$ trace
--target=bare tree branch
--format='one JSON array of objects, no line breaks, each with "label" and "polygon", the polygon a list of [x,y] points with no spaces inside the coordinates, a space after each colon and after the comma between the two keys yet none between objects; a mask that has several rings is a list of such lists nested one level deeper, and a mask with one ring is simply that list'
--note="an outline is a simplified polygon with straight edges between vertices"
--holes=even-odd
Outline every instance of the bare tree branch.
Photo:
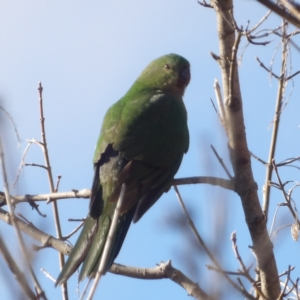
[{"label": "bare tree branch", "polygon": [[31,265],[26,247],[17,222],[16,217],[14,213],[14,208],[10,200],[10,196],[8,183],[6,169],[4,159],[4,153],[1,138],[0,136],[0,163],[1,171],[3,178],[4,185],[4,189],[7,205],[9,210],[9,214],[11,221],[13,227],[14,227],[19,244],[21,249],[25,264],[34,283],[39,299],[47,299],[43,290],[35,274]]},{"label": "bare tree branch", "polygon": [[242,270],[241,270],[240,274],[247,278],[252,285],[255,290],[263,299],[267,299],[259,287],[256,281],[250,276],[249,271],[250,267],[249,269],[247,268],[246,267],[239,253],[237,243],[236,232],[233,232],[231,236],[232,246],[233,250],[238,261],[240,265]]},{"label": "bare tree branch", "polygon": [[[43,194],[39,194],[33,195],[27,194],[23,196],[15,195],[10,195],[13,206],[19,203],[35,201],[47,201],[47,203],[58,200],[62,199],[66,199],[81,198],[88,199],[90,196],[90,189],[84,189],[79,191],[78,190],[74,190],[67,192],[62,192]],[[234,191],[234,182],[231,180],[210,176],[200,176],[196,177],[177,178],[172,181],[172,185],[178,185],[199,184],[208,184],[221,187],[230,190]],[[0,193],[2,205],[5,204],[5,195]]]},{"label": "bare tree branch", "polygon": [[225,104],[225,120],[227,131],[229,151],[232,164],[235,175],[235,189],[241,199],[245,216],[249,231],[251,236],[260,274],[262,291],[265,296],[270,299],[276,299],[280,292],[277,268],[273,250],[273,246],[269,238],[266,226],[266,221],[260,205],[257,193],[257,186],[254,180],[251,165],[250,155],[247,144],[242,106],[242,98],[239,83],[239,79],[236,58],[236,54],[238,43],[240,36],[235,38],[234,24],[231,24],[233,4],[231,0],[215,0],[211,2],[217,14],[219,38],[220,57],[221,57],[220,63],[222,74]]},{"label": "bare tree branch", "polygon": [[282,28],[283,33],[282,42],[282,54],[281,73],[278,78],[279,80],[277,97],[275,110],[275,114],[274,118],[272,136],[270,146],[268,162],[266,174],[265,184],[263,196],[263,210],[267,218],[268,216],[269,204],[271,191],[269,182],[270,183],[272,179],[272,173],[273,169],[272,164],[272,160],[274,159],[276,146],[277,146],[277,140],[280,121],[282,107],[282,103],[286,82],[285,74],[286,70],[287,50],[287,41],[285,36],[286,34],[286,27],[284,19],[283,22],[283,30]]},{"label": "bare tree branch", "polygon": [[25,275],[20,270],[14,259],[11,255],[4,242],[0,234],[0,252],[2,255],[7,264],[11,271],[15,276],[16,279],[20,285],[26,296],[29,299],[35,300],[36,299],[36,295],[35,294],[31,289],[27,282],[27,279]]},{"label": "bare tree branch", "polygon": [[152,268],[140,268],[125,266],[118,264],[114,263],[109,271],[110,272],[117,275],[121,275],[139,279],[161,279],[168,278],[179,285],[187,291],[189,296],[191,296],[197,299],[206,300],[213,300],[204,290],[200,288],[198,284],[194,282],[179,270],[173,267],[170,260],[166,263],[162,262],[156,267]]},{"label": "bare tree branch", "polygon": [[[19,229],[23,232],[30,236],[34,239],[40,242],[44,248],[47,247],[51,247],[55,249],[61,253],[66,255],[70,255],[69,254],[72,248],[70,245],[61,240],[57,239],[54,237],[40,230],[31,223],[29,223],[25,222],[20,219],[21,218],[15,217],[15,221],[17,224]],[[1,220],[10,225],[12,225],[10,216],[8,212],[0,208],[0,220]]]},{"label": "bare tree branch", "polygon": [[[39,82],[38,87],[39,97],[40,113],[41,135],[41,142],[44,155],[45,165],[46,165],[49,184],[50,186],[50,192],[53,193],[55,192],[55,188],[53,178],[47,145],[45,126],[45,121],[43,109],[43,88],[41,82]],[[56,201],[53,201],[52,203],[55,226],[56,230],[57,238],[60,239],[62,238],[62,235],[60,222],[58,208]],[[68,300],[68,296],[67,283],[63,283],[61,286],[63,300]],[[63,254],[59,252],[59,261],[60,269],[62,269],[65,263],[64,256]]]},{"label": "bare tree branch", "polygon": [[300,17],[298,13],[298,15],[294,15],[287,11],[284,6],[280,5],[277,4],[270,0],[256,0],[259,2],[270,9],[271,10],[285,19],[292,24],[298,27],[300,27]]}]

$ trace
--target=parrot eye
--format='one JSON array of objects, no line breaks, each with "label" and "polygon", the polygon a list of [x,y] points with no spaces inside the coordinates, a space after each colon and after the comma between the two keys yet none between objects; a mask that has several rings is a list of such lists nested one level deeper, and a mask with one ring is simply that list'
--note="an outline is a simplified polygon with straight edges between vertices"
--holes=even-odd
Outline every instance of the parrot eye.
[{"label": "parrot eye", "polygon": [[164,67],[164,68],[168,70],[172,68],[171,67],[169,64],[165,64]]}]

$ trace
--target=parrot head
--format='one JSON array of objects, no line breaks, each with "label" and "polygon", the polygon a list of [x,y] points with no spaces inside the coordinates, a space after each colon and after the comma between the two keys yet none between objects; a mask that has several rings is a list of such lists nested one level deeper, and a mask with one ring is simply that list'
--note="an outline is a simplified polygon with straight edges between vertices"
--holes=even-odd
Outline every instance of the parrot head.
[{"label": "parrot head", "polygon": [[180,55],[174,54],[169,54],[158,58],[151,62],[140,75],[137,81],[141,83],[145,86],[151,89],[161,89],[161,90],[179,93],[180,95],[184,94],[185,89],[189,83],[191,77],[190,72],[190,65],[188,61]]}]

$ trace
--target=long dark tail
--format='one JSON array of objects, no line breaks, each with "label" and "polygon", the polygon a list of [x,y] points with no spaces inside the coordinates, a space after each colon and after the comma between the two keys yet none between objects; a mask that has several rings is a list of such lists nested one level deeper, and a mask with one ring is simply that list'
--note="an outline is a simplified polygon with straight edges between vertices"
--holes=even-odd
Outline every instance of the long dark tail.
[{"label": "long dark tail", "polygon": [[[112,221],[109,216],[105,216],[101,224],[99,224],[99,229],[96,234],[85,259],[79,275],[79,280],[83,280],[85,277],[89,276],[94,277],[99,267],[103,251],[110,226]],[[104,270],[104,274],[109,270],[115,259],[119,253],[133,218],[136,208],[134,207],[119,217],[117,227],[114,238],[113,243],[108,256]]]},{"label": "long dark tail", "polygon": [[[97,219],[93,219],[92,217],[88,216],[78,239],[67,261],[57,279],[55,286],[59,285],[68,280],[70,276],[74,273],[82,262],[84,262],[79,275],[79,281],[83,280],[85,277],[89,276],[94,277],[99,267],[103,250],[110,227],[111,223],[111,217],[107,215],[103,215]],[[136,205],[126,213],[120,216],[118,222],[113,243],[105,267],[105,272],[107,272],[110,268],[118,254],[121,248],[134,215],[136,209]]]},{"label": "long dark tail", "polygon": [[97,221],[89,216],[85,220],[84,226],[76,243],[66,263],[60,273],[55,284],[55,286],[59,285],[67,281],[71,275],[75,272],[81,263],[82,263],[86,256],[91,243],[96,232],[97,226]]}]

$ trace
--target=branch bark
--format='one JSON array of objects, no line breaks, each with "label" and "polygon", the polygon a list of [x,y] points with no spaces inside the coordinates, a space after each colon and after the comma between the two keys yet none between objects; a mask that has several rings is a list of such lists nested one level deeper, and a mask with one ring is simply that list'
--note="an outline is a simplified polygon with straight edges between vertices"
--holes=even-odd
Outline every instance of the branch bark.
[{"label": "branch bark", "polygon": [[225,118],[230,156],[235,176],[235,190],[240,196],[246,220],[253,244],[253,248],[257,258],[257,262],[261,280],[262,292],[269,299],[276,299],[280,292],[280,288],[276,263],[273,251],[273,246],[269,238],[266,226],[266,220],[261,208],[257,192],[257,186],[253,177],[249,150],[248,150],[243,116],[242,99],[240,88],[236,58],[236,53],[240,36],[235,37],[235,28],[233,20],[233,4],[232,0],[214,0],[212,3],[217,14],[219,40],[220,56],[219,63],[221,68],[225,103]]},{"label": "branch bark", "polygon": [[[44,247],[51,247],[57,250],[61,253],[67,255],[69,255],[71,251],[72,248],[73,247],[61,240],[57,239],[50,235],[40,230],[31,223],[27,223],[23,221],[19,218],[15,216],[15,222],[16,222],[19,229],[20,230],[30,236],[34,239],[41,242],[43,248]],[[10,216],[8,212],[0,208],[0,220],[1,220],[10,225],[12,225]]]}]

